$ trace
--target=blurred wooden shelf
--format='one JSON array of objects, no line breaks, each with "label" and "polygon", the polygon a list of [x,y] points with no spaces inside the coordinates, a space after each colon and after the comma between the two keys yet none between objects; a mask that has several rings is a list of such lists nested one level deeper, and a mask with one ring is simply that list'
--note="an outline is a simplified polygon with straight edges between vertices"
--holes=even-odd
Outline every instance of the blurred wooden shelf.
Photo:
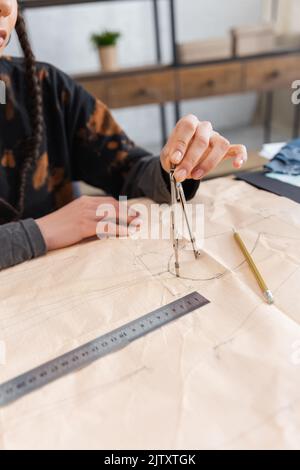
[{"label": "blurred wooden shelf", "polygon": [[[278,88],[291,86],[291,82],[300,78],[300,48],[299,38],[290,44],[285,41],[274,49],[251,56],[239,57],[235,56],[198,62],[180,63],[178,53],[178,42],[176,36],[176,10],[174,0],[169,0],[169,11],[171,22],[171,34],[173,54],[173,63],[165,65],[161,63],[161,51],[159,23],[159,12],[157,8],[157,0],[152,0],[154,19],[157,63],[139,67],[121,68],[117,71],[75,75],[72,77],[78,82],[89,92],[100,99],[110,108],[120,108],[153,104],[161,104],[161,115],[163,131],[163,146],[166,139],[166,120],[163,105],[169,102],[175,103],[176,121],[179,117],[179,105],[181,101],[185,100],[253,91],[264,91],[271,92]],[[92,3],[110,3],[118,0],[19,0],[20,8],[25,9]],[[237,172],[230,161],[224,161],[208,178],[213,178]],[[255,152],[250,152],[249,159],[242,169],[245,170],[262,167],[266,161]],[[297,129],[299,117],[293,126]]]},{"label": "blurred wooden shelf", "polygon": [[[178,51],[177,22],[178,17],[176,4],[176,0],[167,0],[168,12],[170,20],[170,38],[172,54],[172,63],[168,65],[162,65],[162,41],[160,23],[160,10],[158,6],[158,0],[151,0],[154,31],[154,43],[157,65],[121,69],[112,73],[82,74],[73,77],[91,93],[103,101],[109,107],[113,109],[146,105],[159,105],[163,146],[167,140],[167,120],[165,104],[171,102],[174,106],[174,124],[181,118],[181,102],[185,100],[250,92],[248,91],[266,92],[266,109],[264,121],[264,142],[271,142],[273,91],[279,88],[287,87],[291,88],[292,82],[300,78],[300,46],[299,37],[294,37],[290,42],[284,35],[279,42],[275,44],[274,49],[267,52],[261,52],[254,55],[239,57],[235,56],[192,63],[180,63]],[[108,3],[113,3],[121,0],[19,0],[19,6],[22,10],[38,8],[50,8],[56,6],[67,6],[79,4]],[[300,106],[295,106],[293,133],[294,138],[299,135],[300,119]]]},{"label": "blurred wooden shelf", "polygon": [[242,93],[250,91],[271,92],[279,88],[290,87],[293,81],[300,78],[300,50],[292,53],[291,51],[248,58],[235,58],[199,64],[181,64],[165,66],[159,65],[130,68],[108,73],[77,75],[73,76],[86,90],[103,101],[106,105],[112,109],[153,104],[162,104],[206,97]]}]

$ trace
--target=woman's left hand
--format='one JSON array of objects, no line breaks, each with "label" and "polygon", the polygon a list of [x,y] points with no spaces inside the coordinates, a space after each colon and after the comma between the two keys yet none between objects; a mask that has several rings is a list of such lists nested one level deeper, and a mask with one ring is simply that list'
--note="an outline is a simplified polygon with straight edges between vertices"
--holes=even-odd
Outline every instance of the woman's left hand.
[{"label": "woman's left hand", "polygon": [[214,131],[210,122],[201,122],[195,115],[189,115],[179,120],[161,154],[161,164],[165,171],[169,172],[172,166],[176,165],[175,177],[178,182],[182,182],[187,179],[200,180],[218,166],[221,161],[229,158],[233,160],[233,166],[240,169],[247,160],[247,151],[245,145],[231,145],[229,141],[218,133]]}]

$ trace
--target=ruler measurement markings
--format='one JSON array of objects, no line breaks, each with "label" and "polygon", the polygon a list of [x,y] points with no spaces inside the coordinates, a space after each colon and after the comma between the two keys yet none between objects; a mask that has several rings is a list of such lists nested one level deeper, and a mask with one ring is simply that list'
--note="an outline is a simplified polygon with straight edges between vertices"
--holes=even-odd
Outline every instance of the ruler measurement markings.
[{"label": "ruler measurement markings", "polygon": [[130,322],[83,345],[29,371],[0,385],[0,406],[10,403],[25,395],[46,385],[70,373],[80,369],[101,358],[126,346],[130,343],[163,326],[209,303],[209,301],[196,292],[194,292],[165,306],[160,308]]}]

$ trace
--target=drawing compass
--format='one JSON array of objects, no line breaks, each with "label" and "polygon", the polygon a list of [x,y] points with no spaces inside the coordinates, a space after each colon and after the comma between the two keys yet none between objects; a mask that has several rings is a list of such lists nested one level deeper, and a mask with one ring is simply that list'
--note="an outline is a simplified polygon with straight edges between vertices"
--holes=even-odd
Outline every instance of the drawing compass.
[{"label": "drawing compass", "polygon": [[174,175],[176,167],[172,165],[170,172],[171,201],[171,232],[172,242],[174,250],[175,260],[175,268],[176,276],[180,278],[179,251],[179,243],[178,220],[177,213],[176,209],[178,205],[181,207],[188,230],[191,244],[193,248],[194,254],[196,260],[198,259],[200,254],[196,247],[196,241],[194,236],[192,232],[191,224],[188,216],[187,209],[187,204],[182,184],[177,182]]}]

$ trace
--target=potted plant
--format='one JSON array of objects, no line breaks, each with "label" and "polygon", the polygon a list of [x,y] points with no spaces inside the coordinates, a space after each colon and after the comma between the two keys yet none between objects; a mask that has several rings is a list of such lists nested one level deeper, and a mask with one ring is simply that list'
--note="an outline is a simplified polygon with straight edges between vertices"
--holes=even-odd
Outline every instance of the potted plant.
[{"label": "potted plant", "polygon": [[98,49],[101,66],[103,71],[112,71],[118,69],[117,42],[121,35],[119,32],[109,31],[107,30],[100,34],[92,34],[91,39],[94,46]]}]

